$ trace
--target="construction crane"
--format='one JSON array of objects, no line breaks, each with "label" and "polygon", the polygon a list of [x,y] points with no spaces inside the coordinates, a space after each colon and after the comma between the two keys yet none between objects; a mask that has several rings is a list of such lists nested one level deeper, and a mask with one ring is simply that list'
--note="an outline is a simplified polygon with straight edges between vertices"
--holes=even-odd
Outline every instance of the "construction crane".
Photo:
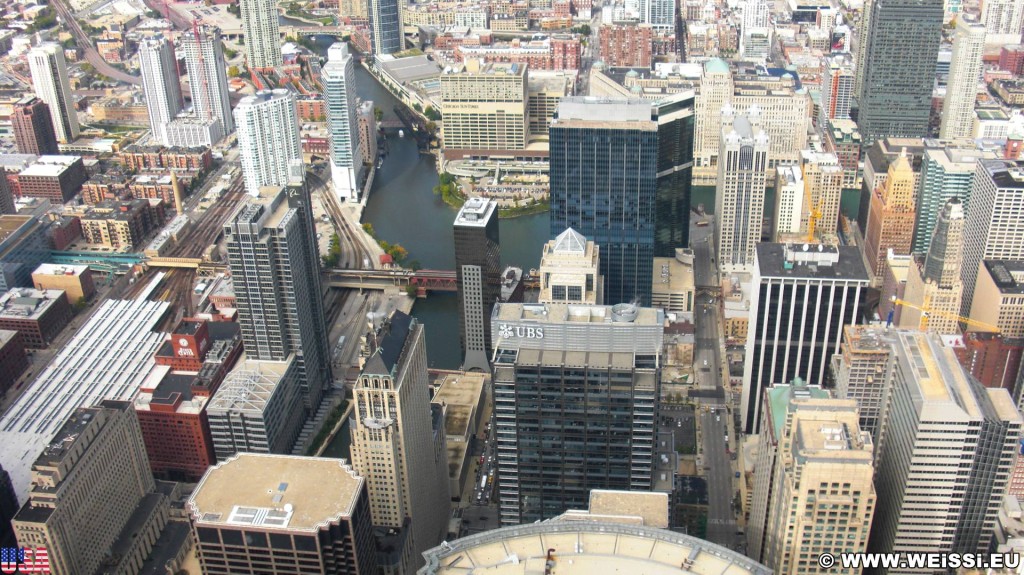
[{"label": "construction crane", "polygon": [[811,186],[804,173],[804,169],[801,167],[801,173],[804,180],[805,192],[805,201],[809,209],[808,214],[808,234],[806,240],[809,244],[815,242],[815,235],[816,223],[822,217],[821,206],[821,198],[816,206],[812,205],[812,201]]},{"label": "construction crane", "polygon": [[887,315],[886,327],[891,327],[896,306],[904,306],[913,308],[922,312],[923,316],[923,327],[927,326],[927,317],[932,314],[956,320],[967,325],[977,327],[989,332],[999,333],[1000,329],[997,326],[971,319],[967,317],[957,314],[924,307],[900,299],[893,295],[890,300],[894,305]]}]

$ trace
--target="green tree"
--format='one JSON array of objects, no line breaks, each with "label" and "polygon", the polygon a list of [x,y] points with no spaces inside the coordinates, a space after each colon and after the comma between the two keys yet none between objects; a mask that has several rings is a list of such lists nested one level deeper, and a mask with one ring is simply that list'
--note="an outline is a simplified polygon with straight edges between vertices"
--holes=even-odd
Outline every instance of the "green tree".
[{"label": "green tree", "polygon": [[422,113],[423,110],[421,105],[417,102],[416,101],[413,105],[413,109],[418,113]]},{"label": "green tree", "polygon": [[426,130],[430,133],[434,133],[435,132],[437,128],[437,124],[433,121],[428,121],[425,125]]},{"label": "green tree", "polygon": [[424,111],[424,115],[430,120],[435,122],[441,119],[441,114],[435,109],[431,106],[428,105]]},{"label": "green tree", "polygon": [[372,237],[376,236],[375,235],[375,231],[373,227],[372,223],[367,222],[362,224],[362,227],[365,232]]},{"label": "green tree", "polygon": [[381,121],[383,118],[383,111],[381,108],[374,106],[373,110],[375,121]]},{"label": "green tree", "polygon": [[422,269],[422,267],[421,263],[417,260],[412,260],[406,264],[407,268],[413,271],[417,271],[421,269]]},{"label": "green tree", "polygon": [[405,287],[406,294],[410,297],[417,297],[418,293],[418,287],[414,284],[410,283]]},{"label": "green tree", "polygon": [[227,76],[234,78],[240,76],[240,71],[238,65],[233,65],[227,68]]},{"label": "green tree", "polygon": [[237,56],[238,52],[228,47],[222,43],[222,49],[224,54],[227,59],[233,59]]}]

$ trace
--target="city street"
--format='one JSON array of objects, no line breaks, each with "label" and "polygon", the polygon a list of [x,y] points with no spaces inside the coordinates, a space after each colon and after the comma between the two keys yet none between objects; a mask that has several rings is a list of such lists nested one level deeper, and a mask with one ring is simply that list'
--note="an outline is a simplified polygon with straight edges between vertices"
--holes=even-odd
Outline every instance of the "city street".
[{"label": "city street", "polygon": [[[697,291],[695,318],[695,342],[694,359],[698,388],[696,392],[698,402],[702,453],[701,459],[707,478],[709,503],[707,537],[709,541],[741,551],[742,537],[738,536],[733,503],[736,492],[729,445],[738,445],[732,425],[732,419],[725,406],[725,393],[722,383],[722,364],[717,272],[714,260],[712,226],[697,228],[691,225],[691,229],[700,229],[701,233],[690,241],[694,251],[694,278]],[[702,410],[705,405],[709,411]]]}]

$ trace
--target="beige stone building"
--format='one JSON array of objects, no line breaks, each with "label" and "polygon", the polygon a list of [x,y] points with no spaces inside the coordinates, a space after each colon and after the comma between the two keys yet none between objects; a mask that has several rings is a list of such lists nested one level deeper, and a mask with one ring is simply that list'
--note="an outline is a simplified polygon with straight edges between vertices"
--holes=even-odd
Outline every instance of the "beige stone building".
[{"label": "beige stone building", "polygon": [[148,556],[168,519],[169,509],[165,496],[156,492],[139,424],[131,403],[106,400],[96,407],[79,408],[71,415],[32,466],[32,486],[28,500],[12,521],[19,545],[27,547],[46,547],[53,574],[95,573],[104,564],[108,570],[104,572],[132,575],[138,574],[142,563]]},{"label": "beige stone building", "polygon": [[42,264],[31,274],[34,287],[39,290],[63,290],[66,294],[69,303],[73,305],[79,301],[91,299],[96,290],[91,270],[87,265],[68,265]]},{"label": "beige stone building", "polygon": [[351,431],[351,459],[355,471],[366,480],[373,526],[398,530],[404,534],[404,545],[394,553],[400,557],[397,565],[384,565],[384,570],[399,569],[404,573],[412,573],[422,565],[422,552],[440,543],[447,535],[450,503],[450,492],[442,406],[432,406],[429,399],[427,364],[423,326],[406,314],[396,311],[368,336],[367,347],[368,355],[353,389],[354,419]]},{"label": "beige stone building", "polygon": [[564,72],[546,71],[530,71],[528,79],[528,136],[530,140],[547,141],[550,121],[554,115],[561,100],[567,96],[572,95],[573,84],[570,75]]},{"label": "beige stone building", "polygon": [[800,232],[806,237],[810,232],[810,217],[813,211],[816,217],[814,225],[814,235],[817,240],[831,243],[836,237],[843,184],[843,169],[835,154],[804,150],[801,153],[801,169],[804,192],[803,208],[800,213]]},{"label": "beige stone building", "polygon": [[983,260],[978,273],[973,301],[970,314],[970,319],[993,327],[977,324],[968,325],[968,331],[997,331],[1005,338],[1017,338],[1024,337],[1024,262],[1005,260]]},{"label": "beige stone building", "polygon": [[467,60],[464,65],[454,70],[448,70],[440,76],[443,124],[443,139],[447,157],[486,155],[495,152],[522,150],[526,147],[528,134],[527,111],[527,64],[481,63],[477,60]]},{"label": "beige stone building", "polygon": [[[859,570],[836,568],[825,570],[818,565],[818,557],[824,553],[861,552],[866,548],[876,500],[873,482],[873,444],[870,434],[860,430],[856,401],[829,398],[826,392],[796,382],[792,385],[777,385],[766,391],[764,418],[761,428],[762,436],[755,475],[755,491],[748,532],[751,537],[748,553],[778,574],[803,575],[822,572],[856,574]],[[830,530],[820,528],[825,525],[843,526]]]},{"label": "beige stone building", "polygon": [[694,313],[695,289],[693,263],[694,256],[691,250],[676,248],[676,257],[672,258],[656,257],[653,261],[652,294],[651,298],[653,307],[664,309],[668,313]]},{"label": "beige stone building", "polygon": [[538,303],[574,303],[598,305],[603,304],[603,278],[600,274],[600,248],[593,241],[589,241],[580,233],[569,227],[553,240],[549,241],[543,248],[539,271],[541,284]]},{"label": "beige stone building", "polygon": [[903,298],[909,305],[901,305],[899,327],[941,334],[957,335],[961,333],[958,319],[963,292],[963,282],[959,279],[963,247],[964,211],[960,199],[954,198],[946,203],[938,217],[927,255],[923,258],[915,257],[909,268]]},{"label": "beige stone building", "polygon": [[872,275],[878,276],[883,273],[887,254],[890,249],[897,255],[907,255],[911,250],[915,217],[916,180],[913,169],[905,153],[901,153],[899,157],[889,166],[888,175],[883,185],[875,189],[870,200],[870,208],[865,235],[865,251],[871,266]]},{"label": "beige stone building", "polygon": [[888,329],[881,326],[848,325],[844,327],[843,340],[840,353],[833,356],[831,366],[832,377],[835,384],[835,396],[840,399],[848,399],[856,401],[859,412],[859,423],[861,430],[870,433],[877,444],[888,390],[888,383],[894,369],[893,360],[892,339]]}]

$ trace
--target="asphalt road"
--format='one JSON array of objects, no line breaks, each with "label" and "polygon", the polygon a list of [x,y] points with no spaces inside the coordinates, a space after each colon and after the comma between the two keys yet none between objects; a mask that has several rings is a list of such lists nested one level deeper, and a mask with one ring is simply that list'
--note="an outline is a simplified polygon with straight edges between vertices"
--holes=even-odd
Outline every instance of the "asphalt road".
[{"label": "asphalt road", "polygon": [[[706,471],[709,505],[707,535],[709,541],[741,551],[742,538],[738,536],[733,501],[736,492],[734,472],[731,464],[730,447],[738,444],[729,415],[721,399],[701,400],[701,407],[708,406],[708,411],[699,410],[703,466]],[[712,244],[713,238],[708,227],[690,241],[695,255],[695,284],[698,290],[695,313],[695,347],[694,358],[698,384],[701,390],[716,391],[720,397],[724,397],[720,326],[720,300],[711,289],[719,285]],[[710,408],[714,408],[717,413],[711,413]]]},{"label": "asphalt road", "polygon": [[75,39],[78,46],[84,51],[86,60],[94,67],[97,72],[115,80],[129,84],[140,85],[141,81],[139,77],[128,74],[110,65],[101,57],[89,38],[82,29],[70,10],[61,0],[55,0],[52,5],[58,13],[64,25]]}]

